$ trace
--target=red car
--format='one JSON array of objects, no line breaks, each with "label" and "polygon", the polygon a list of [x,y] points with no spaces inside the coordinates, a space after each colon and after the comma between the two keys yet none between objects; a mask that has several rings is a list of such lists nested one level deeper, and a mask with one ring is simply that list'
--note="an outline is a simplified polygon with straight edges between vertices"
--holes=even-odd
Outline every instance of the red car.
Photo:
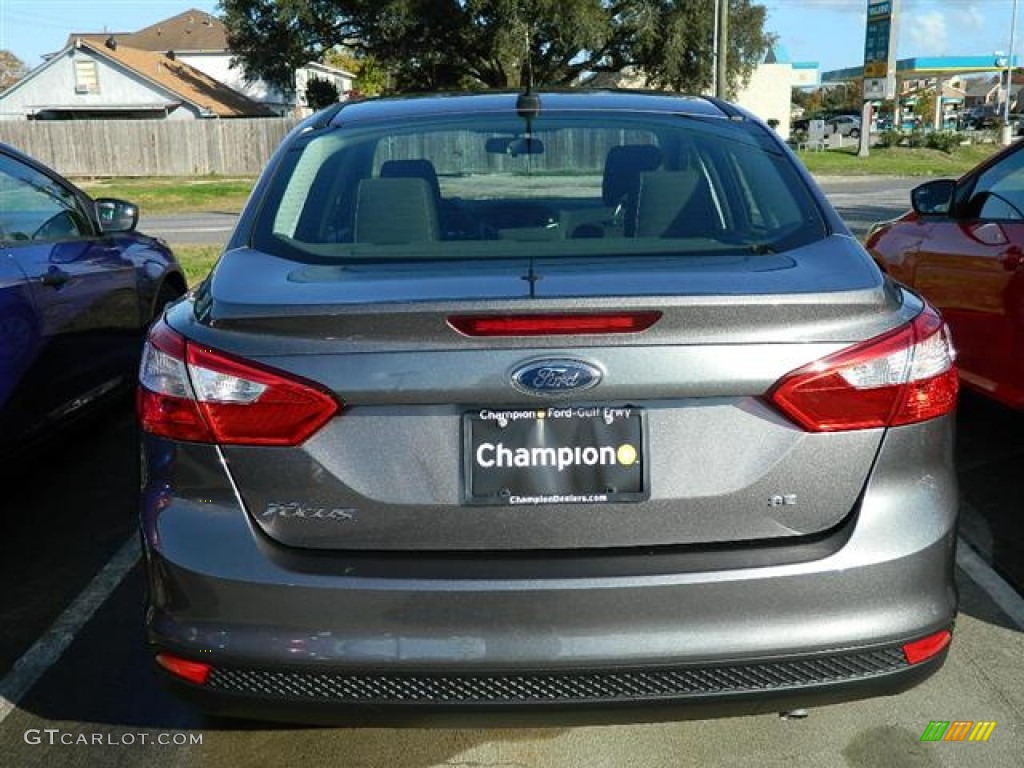
[{"label": "red car", "polygon": [[920,293],[944,314],[959,353],[958,366],[964,384],[1012,408],[1024,410],[1024,142],[1000,152],[958,180],[934,180],[915,188],[911,194],[913,210],[897,219],[874,226],[868,236],[866,246],[879,265],[894,278]]}]

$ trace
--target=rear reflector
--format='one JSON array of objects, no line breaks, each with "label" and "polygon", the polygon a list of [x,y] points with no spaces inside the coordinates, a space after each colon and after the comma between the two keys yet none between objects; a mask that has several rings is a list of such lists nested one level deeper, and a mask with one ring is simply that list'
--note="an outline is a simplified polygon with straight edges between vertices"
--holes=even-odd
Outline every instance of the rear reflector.
[{"label": "rear reflector", "polygon": [[205,685],[212,669],[211,665],[203,663],[190,661],[162,652],[156,655],[155,661],[163,668],[175,676],[198,685]]},{"label": "rear reflector", "polygon": [[908,664],[917,664],[935,657],[950,644],[952,637],[948,630],[942,630],[922,639],[904,645],[902,649]]},{"label": "rear reflector", "polygon": [[938,314],[928,307],[909,324],[792,372],[774,386],[766,398],[807,431],[823,432],[865,429],[912,424],[950,413],[955,409],[958,386],[953,350],[947,330]]},{"label": "rear reflector", "polygon": [[642,311],[623,313],[497,315],[453,315],[448,318],[448,324],[457,331],[468,336],[531,336],[635,333],[648,329],[660,319],[661,311]]},{"label": "rear reflector", "polygon": [[178,440],[209,443],[275,446],[291,446],[303,443],[337,413],[341,406],[332,394],[301,378],[189,342],[159,321],[150,332],[143,354],[137,398],[137,411],[141,427],[147,433]]}]

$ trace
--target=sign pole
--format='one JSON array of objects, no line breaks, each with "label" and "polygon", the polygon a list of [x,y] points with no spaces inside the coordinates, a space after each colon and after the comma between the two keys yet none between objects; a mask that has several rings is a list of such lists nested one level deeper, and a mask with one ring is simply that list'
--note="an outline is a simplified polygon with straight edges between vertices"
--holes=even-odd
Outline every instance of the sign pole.
[{"label": "sign pole", "polygon": [[865,38],[863,96],[864,100],[858,156],[866,158],[869,154],[871,139],[872,101],[899,99],[896,90],[896,34],[900,0],[867,0],[867,20]]}]

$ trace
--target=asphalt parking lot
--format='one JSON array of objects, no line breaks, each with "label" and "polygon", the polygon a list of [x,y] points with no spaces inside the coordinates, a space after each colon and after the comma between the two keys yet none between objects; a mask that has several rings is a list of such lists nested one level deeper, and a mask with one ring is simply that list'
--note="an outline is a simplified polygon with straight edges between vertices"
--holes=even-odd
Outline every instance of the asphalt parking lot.
[{"label": "asphalt parking lot", "polygon": [[[939,675],[903,695],[811,710],[806,719],[782,719],[778,715],[618,726],[503,729],[314,729],[205,719],[158,688],[144,650],[141,628],[142,582],[134,531],[138,470],[135,434],[128,400],[43,451],[5,468],[4,536],[0,540],[0,716],[0,764],[16,766],[232,766],[331,765],[423,768],[437,766],[847,766],[851,768],[919,766],[1017,766],[1024,751],[1024,549],[1024,416],[967,394],[959,409],[957,457],[961,490],[960,615],[949,660]],[[931,722],[995,722],[987,742],[930,742],[920,740]],[[872,208],[858,217],[876,216],[875,206],[845,187],[850,211]]]}]

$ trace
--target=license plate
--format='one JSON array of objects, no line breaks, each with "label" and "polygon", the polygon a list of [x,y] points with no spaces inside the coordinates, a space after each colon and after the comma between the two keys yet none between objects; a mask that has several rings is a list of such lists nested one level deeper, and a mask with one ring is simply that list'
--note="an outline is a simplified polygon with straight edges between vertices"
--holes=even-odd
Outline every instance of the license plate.
[{"label": "license plate", "polygon": [[644,457],[644,415],[641,409],[630,406],[559,406],[555,407],[478,409],[463,415],[467,502],[475,504],[514,505],[627,502],[644,500],[648,494]]}]

